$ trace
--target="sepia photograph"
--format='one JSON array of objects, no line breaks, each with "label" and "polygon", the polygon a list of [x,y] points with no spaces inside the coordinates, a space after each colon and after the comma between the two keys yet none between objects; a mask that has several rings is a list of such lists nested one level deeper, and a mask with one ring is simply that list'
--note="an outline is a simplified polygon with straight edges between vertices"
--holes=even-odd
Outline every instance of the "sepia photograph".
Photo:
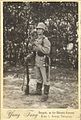
[{"label": "sepia photograph", "polygon": [[3,108],[12,109],[18,109],[16,108],[23,109],[44,109],[42,108],[51,109],[67,109],[65,108],[72,109],[78,109],[79,107],[79,97],[78,99],[79,93],[78,88],[79,84],[78,75],[78,69],[79,63],[78,65],[79,54],[78,56],[79,50],[78,44],[79,42],[78,37],[79,25],[78,2],[3,2]]}]

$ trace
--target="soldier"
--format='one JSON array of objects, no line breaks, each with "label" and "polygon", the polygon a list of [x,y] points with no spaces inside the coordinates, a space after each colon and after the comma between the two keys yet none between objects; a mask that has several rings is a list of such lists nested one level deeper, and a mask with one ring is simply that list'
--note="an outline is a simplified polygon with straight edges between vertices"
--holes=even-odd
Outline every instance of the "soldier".
[{"label": "soldier", "polygon": [[[45,58],[47,58],[48,55],[49,57],[51,45],[49,40],[48,39],[44,34],[44,32],[46,29],[46,25],[42,22],[38,23],[38,24],[36,28],[38,36],[33,45],[33,50],[36,52],[35,61],[36,75],[37,79],[36,94],[37,95],[42,95],[42,87],[44,83],[44,94],[42,98],[42,101],[46,101],[48,98],[50,83],[50,71],[47,69],[49,68],[49,64],[47,67],[46,64],[47,66],[46,60],[49,61]],[[46,71],[48,70],[48,74]]]}]

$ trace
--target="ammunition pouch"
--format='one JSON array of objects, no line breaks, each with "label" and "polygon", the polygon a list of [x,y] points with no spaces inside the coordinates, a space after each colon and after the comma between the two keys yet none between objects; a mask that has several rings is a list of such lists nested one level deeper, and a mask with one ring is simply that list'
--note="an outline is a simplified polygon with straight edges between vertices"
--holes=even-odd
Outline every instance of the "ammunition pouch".
[{"label": "ammunition pouch", "polygon": [[43,57],[44,57],[45,54],[40,51],[37,52],[38,56]]},{"label": "ammunition pouch", "polygon": [[45,65],[48,66],[50,65],[50,59],[48,55],[46,55],[43,53],[39,51],[37,52],[38,56],[43,57],[45,56]]}]

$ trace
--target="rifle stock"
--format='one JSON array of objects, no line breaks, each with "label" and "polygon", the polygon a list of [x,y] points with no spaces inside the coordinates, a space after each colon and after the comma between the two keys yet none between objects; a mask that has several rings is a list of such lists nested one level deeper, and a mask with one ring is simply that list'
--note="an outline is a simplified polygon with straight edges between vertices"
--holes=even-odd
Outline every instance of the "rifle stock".
[{"label": "rifle stock", "polygon": [[[26,96],[27,95],[29,94],[29,72],[28,59],[26,62],[26,69],[27,81],[25,92]],[[29,26],[30,17],[31,9],[29,11],[29,16],[27,21],[26,32],[26,37],[29,38],[28,30]],[[27,48],[26,51],[28,55],[28,42],[27,44]],[[29,40],[28,39],[28,41],[29,41]]]}]

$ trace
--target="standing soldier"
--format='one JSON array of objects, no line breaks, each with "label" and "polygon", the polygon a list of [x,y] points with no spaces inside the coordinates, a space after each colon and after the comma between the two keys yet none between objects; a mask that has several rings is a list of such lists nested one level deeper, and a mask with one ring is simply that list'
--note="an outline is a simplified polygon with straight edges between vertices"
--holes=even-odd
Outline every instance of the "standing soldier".
[{"label": "standing soldier", "polygon": [[[39,22],[41,23],[38,23],[37,28],[36,26],[38,36],[33,45],[33,49],[36,53],[35,60],[36,72],[37,82],[36,91],[36,95],[42,95],[42,86],[44,83],[44,94],[41,101],[46,101],[48,98],[50,83],[50,75],[49,62],[50,64],[49,60],[49,57],[51,45],[50,42],[46,36],[44,36],[44,31],[46,30],[46,26],[43,22]],[[48,64],[45,62],[48,61]]]}]

